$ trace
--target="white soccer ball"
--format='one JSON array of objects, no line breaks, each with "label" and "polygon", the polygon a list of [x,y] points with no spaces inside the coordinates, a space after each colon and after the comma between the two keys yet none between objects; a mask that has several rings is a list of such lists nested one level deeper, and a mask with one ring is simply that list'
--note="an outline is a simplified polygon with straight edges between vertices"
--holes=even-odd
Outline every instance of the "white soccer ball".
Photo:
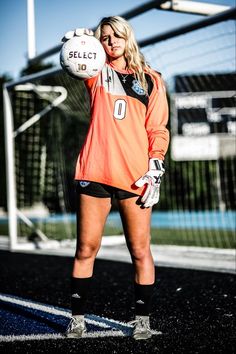
[{"label": "white soccer ball", "polygon": [[60,62],[63,69],[71,76],[75,78],[85,79],[93,77],[97,75],[102,69],[105,63],[106,57],[105,51],[99,40],[93,36],[85,35],[73,37],[64,43],[61,49],[60,54]]}]

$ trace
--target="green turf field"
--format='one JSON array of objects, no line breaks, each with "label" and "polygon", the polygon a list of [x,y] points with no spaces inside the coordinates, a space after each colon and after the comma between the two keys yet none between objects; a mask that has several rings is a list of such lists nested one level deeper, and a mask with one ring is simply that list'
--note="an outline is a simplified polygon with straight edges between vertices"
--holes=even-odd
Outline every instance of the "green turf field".
[{"label": "green turf field", "polygon": [[[228,230],[213,230],[185,229],[151,228],[151,243],[154,244],[167,245],[196,246],[205,247],[228,248],[235,248],[235,232]],[[56,223],[39,224],[38,227],[51,239],[62,240],[67,234],[71,239],[75,238],[76,232],[75,224],[73,223],[66,224],[60,222]],[[106,225],[104,231],[104,235],[122,235],[123,231],[121,227],[113,227],[109,225]],[[22,224],[19,234],[22,236],[30,237],[32,231],[26,226]],[[7,224],[0,224],[0,235],[8,235],[8,228]]]}]

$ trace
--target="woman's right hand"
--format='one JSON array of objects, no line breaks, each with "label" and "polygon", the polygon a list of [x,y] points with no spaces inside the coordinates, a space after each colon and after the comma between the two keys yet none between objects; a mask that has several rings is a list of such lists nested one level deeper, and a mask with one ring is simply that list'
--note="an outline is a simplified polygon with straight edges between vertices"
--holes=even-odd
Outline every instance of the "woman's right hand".
[{"label": "woman's right hand", "polygon": [[66,32],[61,41],[64,42],[65,42],[74,37],[76,36],[80,37],[78,36],[86,35],[93,36],[94,34],[92,30],[91,29],[83,28],[77,28],[77,29]]}]

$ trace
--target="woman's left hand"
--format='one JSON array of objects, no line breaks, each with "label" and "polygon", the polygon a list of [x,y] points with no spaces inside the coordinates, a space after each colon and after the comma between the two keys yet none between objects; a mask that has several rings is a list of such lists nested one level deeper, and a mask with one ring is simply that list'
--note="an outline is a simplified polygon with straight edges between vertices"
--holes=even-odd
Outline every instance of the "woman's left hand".
[{"label": "woman's left hand", "polygon": [[66,32],[61,41],[64,42],[65,42],[72,38],[77,36],[78,37],[83,35],[87,35],[92,36],[94,35],[94,33],[91,29],[85,28],[75,28],[77,29]]},{"label": "woman's left hand", "polygon": [[165,172],[164,166],[164,162],[161,160],[154,158],[153,158],[149,160],[149,169],[146,174],[136,181],[135,184],[138,187],[142,187],[146,184],[147,184],[145,192],[141,199],[141,203],[142,202],[144,207],[151,207],[159,201],[160,191],[161,178]]}]

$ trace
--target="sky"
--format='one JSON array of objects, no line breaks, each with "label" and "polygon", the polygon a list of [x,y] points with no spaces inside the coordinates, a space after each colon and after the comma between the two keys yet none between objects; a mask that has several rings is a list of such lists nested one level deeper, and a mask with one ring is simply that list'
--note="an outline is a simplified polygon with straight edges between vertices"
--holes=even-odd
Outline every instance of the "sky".
[{"label": "sky", "polygon": [[[102,17],[113,15],[120,15],[142,4],[149,2],[144,0],[122,0],[118,1],[106,0],[67,0],[63,1],[59,0],[35,0],[35,15],[36,47],[37,55],[59,44],[65,32],[72,29],[80,27],[94,28]],[[2,0],[0,3],[0,26],[1,30],[0,43],[0,75],[6,74],[15,79],[19,77],[20,70],[26,66],[27,62],[27,0]],[[154,10],[149,11],[130,20],[129,21],[134,29],[137,40],[144,39],[167,31],[192,22],[201,19],[202,15],[195,15],[176,13],[168,11]],[[207,3],[212,3],[231,6],[235,6],[235,0],[208,0]],[[58,55],[49,58],[49,61],[59,64]]]}]

